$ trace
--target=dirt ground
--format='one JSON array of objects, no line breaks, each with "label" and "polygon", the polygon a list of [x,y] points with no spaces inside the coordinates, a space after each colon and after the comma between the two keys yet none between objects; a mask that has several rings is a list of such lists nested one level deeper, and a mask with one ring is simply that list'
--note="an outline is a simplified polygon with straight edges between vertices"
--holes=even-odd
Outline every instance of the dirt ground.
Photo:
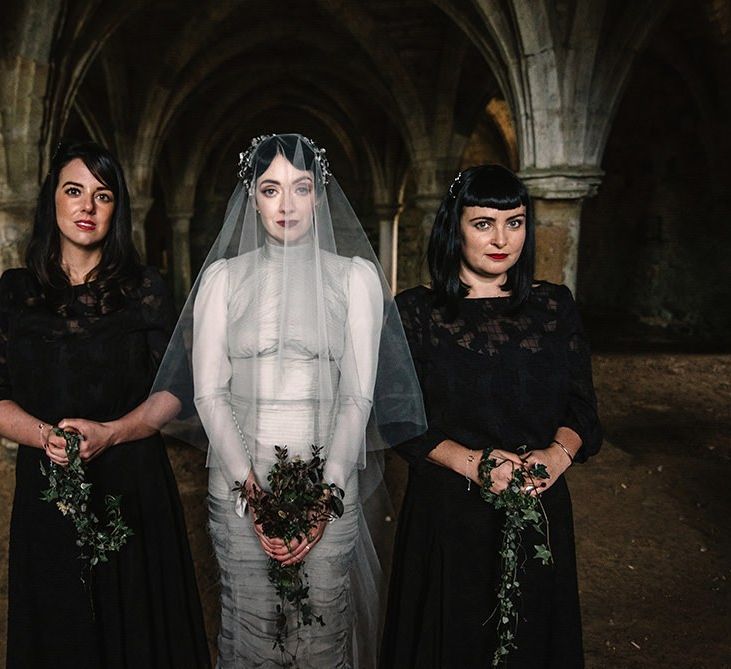
[{"label": "dirt ground", "polygon": [[[568,477],[573,494],[587,669],[650,669],[674,667],[681,669],[731,669],[731,485],[731,355],[624,354],[597,354],[594,359],[595,379],[607,438],[601,453],[589,463],[571,469]],[[169,448],[184,504],[211,641],[215,639],[217,598],[216,574],[205,531],[205,474],[202,455],[180,447]],[[0,657],[4,657],[6,600],[7,536],[13,489],[13,457],[3,449],[0,464]],[[395,500],[402,496],[406,470],[397,459],[391,459],[389,476]]]}]

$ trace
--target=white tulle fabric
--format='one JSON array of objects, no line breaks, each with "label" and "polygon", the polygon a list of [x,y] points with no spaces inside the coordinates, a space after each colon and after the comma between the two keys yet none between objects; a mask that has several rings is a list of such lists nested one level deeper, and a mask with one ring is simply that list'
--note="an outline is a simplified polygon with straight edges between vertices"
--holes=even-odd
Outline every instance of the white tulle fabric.
[{"label": "white tulle fabric", "polygon": [[320,253],[321,270],[328,288],[325,292],[324,324],[331,347],[327,352],[326,382],[323,377],[318,337],[307,327],[297,328],[284,340],[280,337],[285,266],[287,271],[286,290],[291,306],[287,314],[293,323],[304,323],[317,307],[310,274],[314,256],[310,243],[287,248],[268,241],[257,250],[233,259],[222,259],[211,265],[203,276],[194,309],[193,367],[195,406],[211,443],[216,445],[211,452],[211,490],[230,493],[233,478],[245,479],[253,463],[259,481],[266,490],[266,475],[274,461],[274,445],[287,446],[290,456],[310,457],[313,443],[325,446],[325,479],[344,489],[351,473],[363,463],[365,430],[371,412],[382,321],[382,291],[375,265],[361,257],[345,258],[326,252]]},{"label": "white tulle fabric", "polygon": [[[280,652],[274,648],[276,597],[267,575],[267,557],[255,535],[251,520],[231,488],[253,471],[261,488],[268,490],[267,476],[275,459],[275,446],[286,446],[290,456],[310,457],[312,444],[320,447],[326,460],[324,478],[344,489],[345,515],[329,525],[306,559],[313,612],[326,622],[297,629],[293,619],[289,624],[288,652],[296,652],[298,668],[375,667],[385,590],[378,556],[391,554],[387,545],[391,536],[381,463],[382,450],[423,433],[426,423],[419,385],[393,297],[366,236],[337,182],[327,174],[312,142],[298,135],[278,135],[258,143],[230,200],[222,228],[194,284],[155,380],[150,399],[174,396],[183,409],[163,429],[167,434],[208,449],[210,533],[221,576],[221,628],[218,636],[219,668],[282,667]],[[292,166],[311,175],[312,214],[296,234],[270,235],[257,211],[257,181],[270,163],[273,151],[283,154]],[[150,401],[150,424],[159,425],[158,401]]]},{"label": "white tulle fabric", "polygon": [[[313,608],[327,623],[301,629],[288,643],[288,652],[296,651],[298,667],[345,667],[374,665],[373,648],[357,648],[354,601],[369,602],[358,624],[366,630],[376,624],[375,591],[354,597],[352,579],[374,581],[375,554],[360,506],[357,463],[371,406],[381,322],[381,290],[374,265],[362,259],[323,254],[323,271],[333,282],[325,304],[326,326],[333,345],[328,362],[333,398],[324,403],[319,389],[321,379],[316,342],[303,335],[287,342],[287,351],[279,351],[280,308],[284,249],[269,243],[251,254],[213,264],[204,276],[195,306],[193,357],[196,408],[211,439],[220,445],[210,453],[218,462],[209,464],[210,528],[222,575],[222,628],[219,637],[219,667],[278,667],[272,644],[276,598],[267,578],[267,560],[248,520],[242,523],[235,509],[227,469],[246,476],[250,463],[266,491],[266,476],[274,462],[274,445],[286,445],[291,456],[311,457],[311,444],[325,444],[325,478],[345,490],[345,514],[328,528],[306,560]],[[311,288],[304,282],[311,251],[301,247],[288,262],[289,281],[300,292],[296,317],[304,317],[311,304]],[[249,280],[256,281],[260,298],[256,333],[241,322],[250,317],[246,286]],[[243,459],[237,424],[256,425],[255,433],[242,428],[253,462]],[[252,372],[256,374],[257,402],[248,396]]]}]

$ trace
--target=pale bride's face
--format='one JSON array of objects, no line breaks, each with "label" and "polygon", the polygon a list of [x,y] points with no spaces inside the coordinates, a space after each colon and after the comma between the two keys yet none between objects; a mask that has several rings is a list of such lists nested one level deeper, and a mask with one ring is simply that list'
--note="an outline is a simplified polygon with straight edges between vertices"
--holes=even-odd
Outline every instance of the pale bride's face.
[{"label": "pale bride's face", "polygon": [[278,154],[264,173],[257,179],[255,196],[262,223],[269,237],[279,243],[291,244],[303,241],[307,233],[312,227],[315,200],[313,176],[311,172],[298,169],[282,155]]}]

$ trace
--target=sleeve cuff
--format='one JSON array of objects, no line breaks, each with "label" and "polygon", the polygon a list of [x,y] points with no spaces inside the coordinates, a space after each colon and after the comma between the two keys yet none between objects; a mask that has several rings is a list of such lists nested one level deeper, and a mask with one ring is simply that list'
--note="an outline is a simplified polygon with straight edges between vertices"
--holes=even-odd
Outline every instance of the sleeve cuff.
[{"label": "sleeve cuff", "polygon": [[441,442],[449,438],[444,432],[435,427],[430,427],[420,436],[395,446],[396,451],[413,467],[418,467],[422,465],[430,452]]}]

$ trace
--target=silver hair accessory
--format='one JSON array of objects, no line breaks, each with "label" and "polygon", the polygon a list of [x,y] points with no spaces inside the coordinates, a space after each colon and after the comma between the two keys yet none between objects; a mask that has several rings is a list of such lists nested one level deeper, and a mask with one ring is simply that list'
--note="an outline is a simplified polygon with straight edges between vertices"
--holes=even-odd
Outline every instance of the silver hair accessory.
[{"label": "silver hair accessory", "polygon": [[[450,185],[448,191],[449,195],[456,200],[458,190],[461,183],[462,172],[460,171]],[[455,185],[457,187],[455,190]]]},{"label": "silver hair accessory", "polygon": [[[238,171],[237,176],[243,181],[244,185],[247,189],[251,188],[252,168],[253,158],[258,147],[262,142],[276,136],[276,134],[267,134],[253,138],[248,148],[239,154]],[[329,162],[326,156],[326,149],[319,147],[314,140],[303,136],[301,138],[308,143],[315,156],[315,160],[319,167],[322,180],[324,185],[328,185],[331,175]]]},{"label": "silver hair accessory", "polygon": [[252,162],[254,154],[260,143],[265,140],[274,136],[275,135],[270,134],[254,137],[251,141],[250,145],[246,150],[239,153],[239,160],[238,164],[239,170],[237,174],[247,188],[251,185],[249,182]]},{"label": "silver hair accessory", "polygon": [[320,148],[314,140],[303,136],[303,137],[310,145],[315,155],[315,159],[319,166],[322,180],[324,185],[328,185],[331,175],[329,162],[326,156],[326,148]]}]

